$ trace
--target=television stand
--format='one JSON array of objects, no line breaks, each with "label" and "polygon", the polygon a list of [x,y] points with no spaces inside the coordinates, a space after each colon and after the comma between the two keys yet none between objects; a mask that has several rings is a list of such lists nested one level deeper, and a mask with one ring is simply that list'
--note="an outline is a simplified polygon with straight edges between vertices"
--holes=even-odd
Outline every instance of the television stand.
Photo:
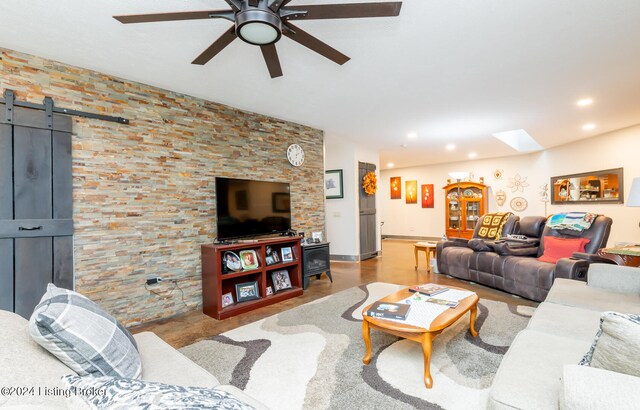
[{"label": "television stand", "polygon": [[[301,237],[282,237],[231,244],[201,245],[202,281],[203,313],[217,319],[223,319],[279,302],[303,294]],[[258,262],[258,268],[234,271],[226,269],[224,262],[224,256],[226,252],[231,252],[239,256],[241,251],[254,251]],[[274,290],[272,273],[280,270],[286,270],[292,287],[267,295],[267,286]],[[236,285],[250,283],[257,282],[258,299],[239,302],[236,292]],[[279,261],[266,265],[267,248],[279,254]],[[231,293],[233,304],[222,306],[222,296]],[[289,261],[284,260],[282,248],[290,248],[290,253],[293,258]]]}]

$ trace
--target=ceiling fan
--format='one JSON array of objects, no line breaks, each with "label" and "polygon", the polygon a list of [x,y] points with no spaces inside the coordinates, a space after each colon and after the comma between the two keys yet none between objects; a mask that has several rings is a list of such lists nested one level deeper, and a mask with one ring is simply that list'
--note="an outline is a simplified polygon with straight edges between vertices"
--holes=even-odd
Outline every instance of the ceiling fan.
[{"label": "ceiling fan", "polygon": [[113,16],[123,24],[221,18],[235,23],[195,59],[192,64],[204,65],[231,43],[237,37],[250,44],[259,46],[272,79],[283,75],[275,44],[283,35],[341,65],[347,62],[350,58],[291,23],[291,20],[303,20],[372,17],[399,16],[402,1],[388,2],[340,4],[287,6],[292,0],[225,0],[232,10],[213,10]]}]

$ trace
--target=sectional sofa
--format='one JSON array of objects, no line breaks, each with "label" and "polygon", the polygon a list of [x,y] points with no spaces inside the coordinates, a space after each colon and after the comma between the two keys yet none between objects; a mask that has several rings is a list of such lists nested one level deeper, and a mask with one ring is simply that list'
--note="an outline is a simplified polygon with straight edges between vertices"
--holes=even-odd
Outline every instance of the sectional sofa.
[{"label": "sectional sofa", "polygon": [[[40,390],[26,390],[0,395],[0,407],[11,406],[22,408],[54,409],[85,408],[79,400],[64,395],[65,388],[61,380],[62,376],[76,373],[31,339],[28,330],[28,321],[15,313],[0,310],[0,387],[7,388],[13,387],[24,388],[33,387]],[[267,409],[266,407],[234,386],[220,384],[216,378],[180,353],[151,332],[144,332],[134,335],[142,361],[142,380],[165,383],[173,385],[215,388],[229,392],[241,400],[257,409]]]},{"label": "sectional sofa", "polygon": [[[575,410],[602,409],[637,409],[640,404],[640,377],[578,364],[589,350],[599,328],[602,311],[613,311],[623,313],[640,314],[640,269],[606,264],[593,264],[589,266],[587,282],[557,278],[544,302],[539,305],[527,327],[517,335],[501,363],[490,390],[488,409],[568,409]],[[629,338],[630,346],[636,346],[640,338],[640,323],[634,337]],[[636,351],[630,355],[638,356]]]}]

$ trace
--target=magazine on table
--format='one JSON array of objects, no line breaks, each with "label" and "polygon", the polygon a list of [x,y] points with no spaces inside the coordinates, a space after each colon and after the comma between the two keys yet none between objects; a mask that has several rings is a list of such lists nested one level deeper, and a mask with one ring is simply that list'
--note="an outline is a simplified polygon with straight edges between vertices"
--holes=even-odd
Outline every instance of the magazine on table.
[{"label": "magazine on table", "polygon": [[427,296],[433,296],[445,292],[449,290],[449,288],[444,286],[433,284],[426,284],[424,285],[418,285],[410,287],[409,290],[412,292],[418,292]]},{"label": "magazine on table", "polygon": [[459,302],[442,299],[434,298],[429,298],[425,300],[427,301],[425,302],[433,303],[449,307],[450,308],[454,308],[458,306]]},{"label": "magazine on table", "polygon": [[388,302],[377,301],[368,309],[366,313],[368,316],[375,317],[401,320],[405,320],[410,309],[411,305],[407,304]]}]

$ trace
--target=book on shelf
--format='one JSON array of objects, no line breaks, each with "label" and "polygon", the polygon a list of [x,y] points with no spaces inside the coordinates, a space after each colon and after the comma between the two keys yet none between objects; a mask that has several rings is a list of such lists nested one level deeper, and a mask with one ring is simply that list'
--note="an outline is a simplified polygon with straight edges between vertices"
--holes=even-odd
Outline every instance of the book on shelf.
[{"label": "book on shelf", "polygon": [[433,284],[427,284],[423,285],[418,285],[408,288],[412,292],[418,292],[427,296],[433,296],[445,292],[449,290],[449,288],[444,286]]},{"label": "book on shelf", "polygon": [[366,315],[371,317],[375,317],[391,319],[405,320],[410,309],[411,305],[398,303],[386,302],[377,301],[367,310]]},{"label": "book on shelf", "polygon": [[458,306],[460,302],[446,300],[444,299],[433,298],[430,298],[426,299],[426,302],[433,303],[449,307],[450,308],[454,308]]}]

